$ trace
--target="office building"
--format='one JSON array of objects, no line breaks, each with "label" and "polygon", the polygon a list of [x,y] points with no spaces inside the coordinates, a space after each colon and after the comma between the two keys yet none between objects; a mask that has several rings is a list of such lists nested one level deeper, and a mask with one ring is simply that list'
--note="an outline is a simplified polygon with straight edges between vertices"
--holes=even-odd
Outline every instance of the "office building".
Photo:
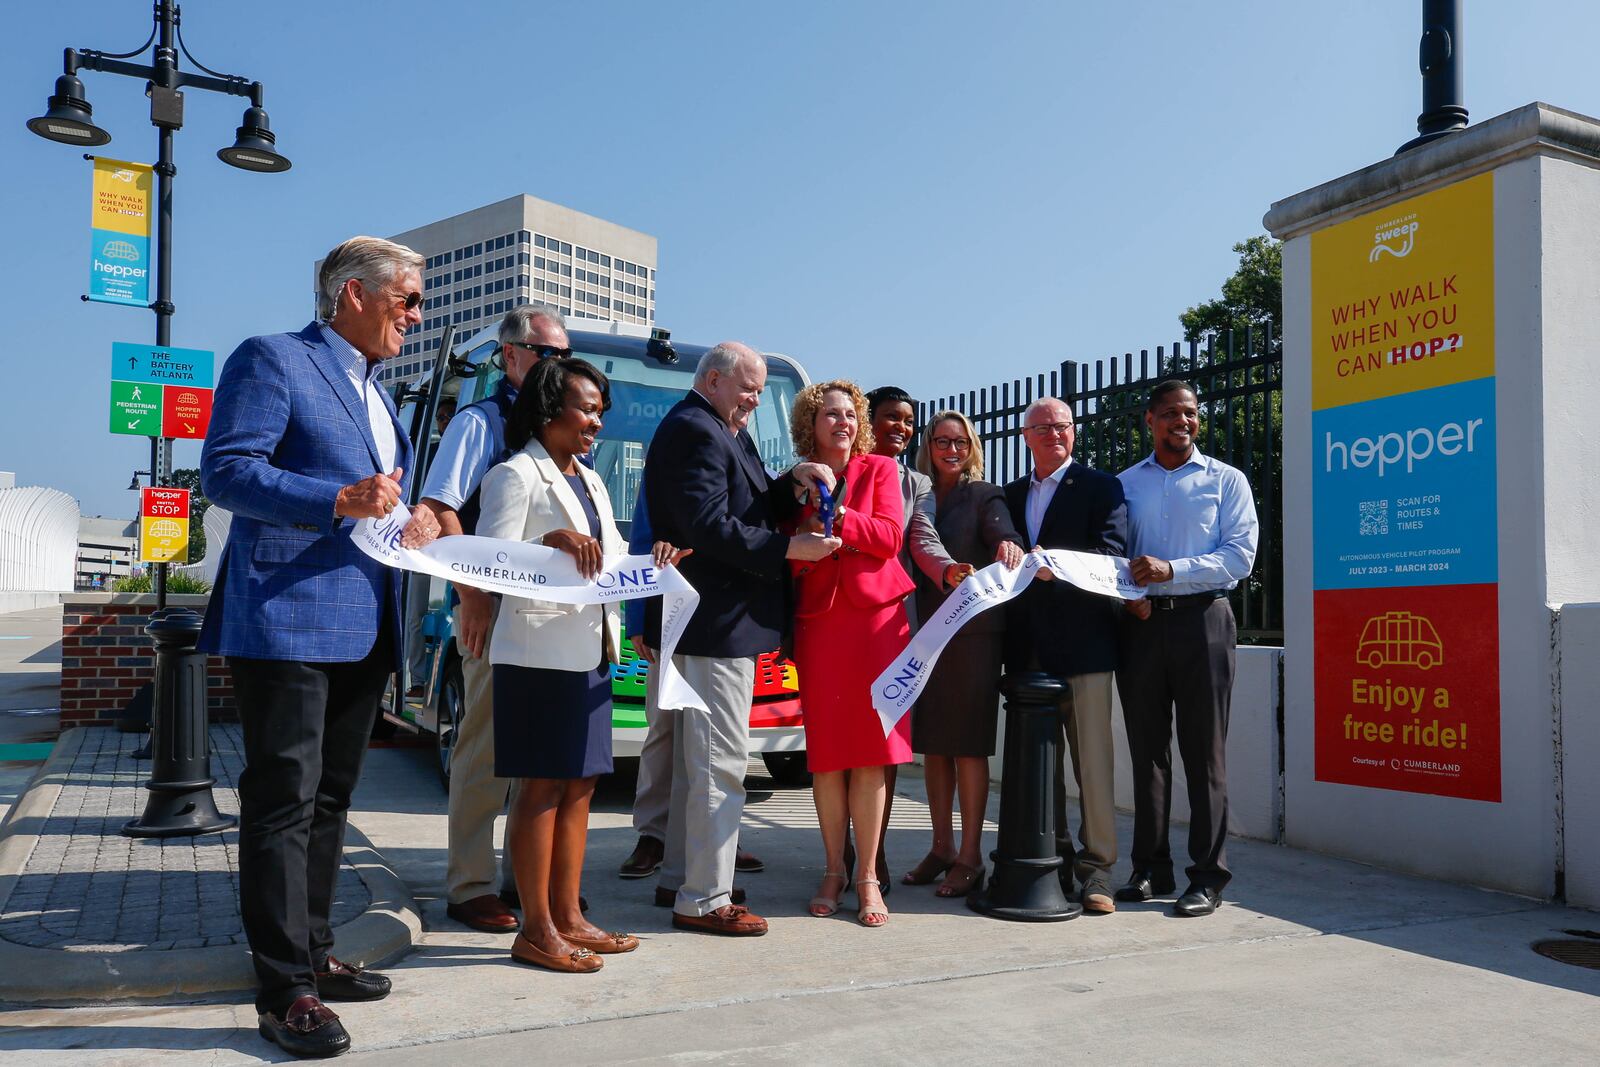
[{"label": "office building", "polygon": [[425,256],[423,322],[409,334],[401,354],[385,364],[383,379],[410,378],[432,367],[445,326],[454,325],[457,341],[495,323],[517,304],[543,302],[558,307],[577,329],[585,317],[648,326],[655,324],[657,239],[596,217],[526,195],[519,195],[394,235],[391,239]]}]

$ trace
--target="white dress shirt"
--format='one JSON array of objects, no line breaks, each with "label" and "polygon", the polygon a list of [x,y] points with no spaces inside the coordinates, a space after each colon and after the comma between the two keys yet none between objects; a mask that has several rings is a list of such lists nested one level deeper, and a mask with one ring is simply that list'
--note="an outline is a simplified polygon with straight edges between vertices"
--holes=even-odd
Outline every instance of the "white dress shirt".
[{"label": "white dress shirt", "polygon": [[1039,544],[1039,535],[1046,512],[1066,472],[1074,460],[1069,456],[1066,462],[1042,480],[1031,472],[1026,503],[1025,516],[1028,528],[1028,548]]},{"label": "white dress shirt", "polygon": [[382,361],[370,361],[325,322],[321,327],[324,338],[343,362],[348,378],[358,397],[364,401],[368,414],[372,436],[378,452],[383,474],[387,475],[394,470],[397,450],[395,425],[380,393],[382,387],[374,380]]}]

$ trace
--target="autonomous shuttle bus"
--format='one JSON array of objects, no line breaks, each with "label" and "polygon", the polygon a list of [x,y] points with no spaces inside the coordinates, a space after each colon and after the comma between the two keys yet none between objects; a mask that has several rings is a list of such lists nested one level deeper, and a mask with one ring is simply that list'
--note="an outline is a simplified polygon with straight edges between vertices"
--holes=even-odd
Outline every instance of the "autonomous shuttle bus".
[{"label": "autonomous shuttle bus", "polygon": [[[599,320],[572,319],[568,331],[574,356],[594,363],[610,378],[612,403],[592,455],[594,468],[605,482],[621,533],[628,537],[648,445],[663,416],[691,387],[694,368],[707,347],[676,343],[663,330]],[[398,726],[434,734],[441,776],[448,779],[455,730],[465,709],[460,654],[453,636],[449,582],[412,573],[407,580],[404,611],[410,680],[396,679],[385,707],[385,720]],[[443,341],[449,357],[438,360],[431,374],[397,385],[396,403],[420,461],[408,504],[416,504],[440,436],[434,417],[442,400],[455,400],[459,409],[491,394],[504,374],[495,327],[485,328],[464,342]],[[769,771],[782,782],[806,779],[798,684],[794,665],[774,651],[759,658],[750,718],[752,751],[760,753]],[[749,428],[766,465],[780,471],[794,462],[787,424],[796,393],[809,382],[798,362],[769,353],[767,387]],[[635,658],[624,634],[622,662],[613,666],[613,749],[616,757],[638,757],[645,737],[644,680],[650,665]]]}]

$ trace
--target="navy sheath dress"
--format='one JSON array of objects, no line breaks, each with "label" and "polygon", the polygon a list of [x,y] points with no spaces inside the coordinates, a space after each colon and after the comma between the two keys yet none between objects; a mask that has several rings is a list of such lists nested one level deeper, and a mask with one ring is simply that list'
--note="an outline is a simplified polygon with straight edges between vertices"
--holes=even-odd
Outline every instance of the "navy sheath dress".
[{"label": "navy sheath dress", "polygon": [[[493,667],[494,774],[505,778],[580,779],[613,771],[611,728],[611,670],[604,656],[603,637],[595,650],[598,667],[580,671],[498,664]],[[581,476],[564,475],[583,507],[591,537],[600,538],[600,520]]]}]

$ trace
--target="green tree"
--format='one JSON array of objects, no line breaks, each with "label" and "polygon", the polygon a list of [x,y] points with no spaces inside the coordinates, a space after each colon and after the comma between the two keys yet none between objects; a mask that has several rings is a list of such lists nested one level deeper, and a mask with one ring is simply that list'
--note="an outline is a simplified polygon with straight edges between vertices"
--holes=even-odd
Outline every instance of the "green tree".
[{"label": "green tree", "polygon": [[1239,255],[1239,264],[1233,274],[1223,282],[1220,297],[1189,308],[1179,316],[1186,341],[1198,341],[1209,332],[1224,337],[1231,328],[1239,339],[1243,337],[1246,325],[1257,325],[1270,320],[1276,334],[1282,323],[1282,244],[1266,235],[1256,235],[1232,246]]},{"label": "green tree", "polygon": [[203,526],[203,518],[211,504],[201,492],[199,470],[195,468],[174,469],[168,481],[170,486],[189,490],[191,494],[190,503],[190,538],[189,559],[190,563],[197,563],[205,558],[207,543]]}]

